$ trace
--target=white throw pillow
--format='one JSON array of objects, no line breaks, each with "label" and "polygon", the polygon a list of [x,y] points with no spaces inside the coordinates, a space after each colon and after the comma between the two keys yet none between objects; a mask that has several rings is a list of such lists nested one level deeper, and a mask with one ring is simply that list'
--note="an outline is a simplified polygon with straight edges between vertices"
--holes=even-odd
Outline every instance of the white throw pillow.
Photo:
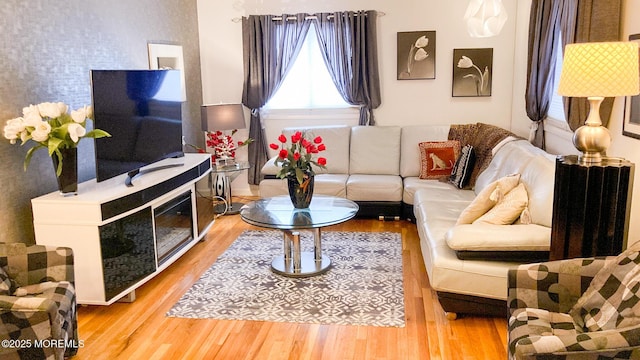
[{"label": "white throw pillow", "polygon": [[461,213],[458,218],[456,225],[465,224],[470,224],[483,215],[497,204],[504,196],[507,193],[517,186],[520,178],[520,174],[513,174],[501,178],[487,185]]},{"label": "white throw pillow", "polygon": [[510,191],[492,208],[486,213],[474,221],[473,223],[486,223],[500,225],[509,225],[514,223],[520,216],[526,208],[528,204],[528,195],[525,187],[523,183],[521,183]]}]

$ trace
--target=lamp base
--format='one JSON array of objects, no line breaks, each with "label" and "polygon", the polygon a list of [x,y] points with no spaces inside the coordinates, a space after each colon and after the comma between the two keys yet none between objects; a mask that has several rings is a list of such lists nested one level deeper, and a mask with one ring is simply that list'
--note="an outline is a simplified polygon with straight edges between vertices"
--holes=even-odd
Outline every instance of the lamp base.
[{"label": "lamp base", "polygon": [[603,154],[605,154],[611,142],[611,136],[607,128],[602,125],[600,118],[599,111],[600,105],[604,98],[602,97],[589,97],[590,107],[589,115],[584,125],[576,130],[573,137],[573,144],[581,153],[578,160],[583,164],[597,164],[602,162]]}]

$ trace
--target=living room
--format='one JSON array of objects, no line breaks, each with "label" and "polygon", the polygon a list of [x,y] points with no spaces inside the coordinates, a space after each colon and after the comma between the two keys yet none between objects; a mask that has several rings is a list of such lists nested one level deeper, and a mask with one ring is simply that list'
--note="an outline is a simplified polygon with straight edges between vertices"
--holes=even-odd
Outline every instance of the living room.
[{"label": "living room", "polygon": [[[0,119],[16,118],[24,106],[46,101],[64,101],[76,107],[91,103],[89,69],[148,69],[147,43],[180,44],[183,50],[188,103],[183,108],[185,142],[202,145],[204,140],[200,126],[200,104],[239,103],[242,97],[242,25],[234,19],[253,14],[309,13],[369,9],[383,13],[378,19],[378,46],[382,104],[375,112],[376,124],[384,126],[459,124],[481,122],[499,126],[525,138],[529,136],[531,121],[526,115],[524,100],[529,12],[531,1],[503,1],[509,18],[499,35],[487,38],[473,38],[468,35],[463,19],[468,1],[445,2],[433,0],[389,2],[360,0],[312,2],[279,0],[243,1],[181,1],[173,0],[134,2],[117,0],[107,3],[95,1],[71,3],[27,2],[11,1],[0,10],[4,22],[1,34],[5,70],[0,75]],[[42,151],[35,154],[27,171],[22,171],[26,149],[4,142],[0,146],[0,157],[6,165],[0,171],[0,178],[6,186],[1,196],[3,206],[0,229],[3,241],[35,243],[31,199],[56,189],[55,177],[49,156]],[[465,48],[493,48],[493,80],[491,97],[452,97],[453,50]],[[397,33],[407,31],[437,31],[436,79],[414,80],[398,80],[396,70]],[[640,161],[640,144],[637,139],[622,135],[625,102],[620,98],[615,103],[608,127],[613,137],[609,155],[625,158],[636,164]],[[574,153],[570,132],[559,127],[547,126],[547,151],[559,154]],[[640,3],[635,0],[623,0],[622,31],[621,40],[640,31],[636,18],[640,10]],[[79,174],[81,182],[95,177],[95,169],[92,141],[83,141],[79,147]],[[632,197],[629,243],[640,231],[640,198]],[[247,184],[245,174],[232,183],[235,196],[259,196],[257,187]],[[240,129],[238,138],[246,138],[249,129]],[[242,148],[238,157],[247,156]],[[226,228],[225,234],[236,233]],[[633,188],[640,187],[637,179]]]}]

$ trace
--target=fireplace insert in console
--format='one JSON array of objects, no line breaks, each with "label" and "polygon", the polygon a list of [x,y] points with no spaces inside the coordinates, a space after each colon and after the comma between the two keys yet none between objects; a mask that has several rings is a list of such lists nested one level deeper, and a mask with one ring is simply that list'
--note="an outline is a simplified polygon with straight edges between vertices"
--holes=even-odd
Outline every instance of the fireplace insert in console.
[{"label": "fireplace insert in console", "polygon": [[158,265],[162,264],[175,253],[194,239],[193,232],[193,222],[192,211],[191,190],[178,196],[168,202],[163,204],[154,210],[154,217],[156,237],[156,246]]}]

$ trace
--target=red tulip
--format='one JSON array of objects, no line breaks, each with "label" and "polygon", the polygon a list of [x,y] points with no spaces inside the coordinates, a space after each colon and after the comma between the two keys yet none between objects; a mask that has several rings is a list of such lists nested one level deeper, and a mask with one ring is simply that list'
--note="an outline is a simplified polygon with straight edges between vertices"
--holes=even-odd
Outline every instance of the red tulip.
[{"label": "red tulip", "polygon": [[285,143],[287,140],[286,136],[283,134],[281,134],[278,138],[278,139],[281,143]]},{"label": "red tulip", "polygon": [[311,144],[308,140],[303,138],[301,142],[301,145],[306,148],[308,148]]},{"label": "red tulip", "polygon": [[293,157],[295,161],[298,161],[301,157],[300,153],[299,152],[295,152],[297,153],[294,153]]},{"label": "red tulip", "polygon": [[278,150],[279,149],[279,145],[275,144],[276,143],[271,143],[269,146],[270,148],[274,150]]},{"label": "red tulip", "polygon": [[317,149],[318,151],[322,151],[326,150],[326,146],[323,144],[319,144],[321,145],[318,145]]},{"label": "red tulip", "polygon": [[314,138],[314,143],[318,144],[322,143],[322,139],[321,136],[316,136],[318,137]]},{"label": "red tulip", "polygon": [[325,166],[327,162],[325,157],[320,157],[317,159],[317,163],[322,166]]},{"label": "red tulip", "polygon": [[297,131],[297,132],[293,134],[291,138],[292,142],[292,143],[296,143],[300,141],[302,137],[302,133],[299,131]]},{"label": "red tulip", "polygon": [[285,149],[281,149],[279,153],[279,158],[286,159],[288,155],[288,151]]}]

